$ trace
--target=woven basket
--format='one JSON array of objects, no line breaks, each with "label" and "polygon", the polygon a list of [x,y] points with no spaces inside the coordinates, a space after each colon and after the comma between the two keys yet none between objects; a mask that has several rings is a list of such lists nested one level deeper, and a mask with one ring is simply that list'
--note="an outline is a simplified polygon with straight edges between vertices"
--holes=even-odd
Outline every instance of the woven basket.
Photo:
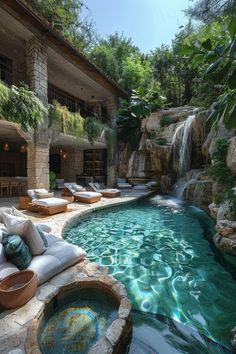
[{"label": "woven basket", "polygon": [[0,282],[0,305],[5,308],[10,309],[22,306],[27,302],[35,295],[37,288],[37,276],[35,272],[31,270],[25,270],[17,272],[11,274],[5,278]]}]

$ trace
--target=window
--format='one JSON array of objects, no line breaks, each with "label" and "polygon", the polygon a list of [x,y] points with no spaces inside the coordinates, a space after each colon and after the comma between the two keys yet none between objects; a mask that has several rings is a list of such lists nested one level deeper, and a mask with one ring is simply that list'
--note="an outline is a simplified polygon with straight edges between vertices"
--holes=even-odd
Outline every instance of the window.
[{"label": "window", "polygon": [[12,83],[12,61],[9,59],[5,57],[0,55],[0,80],[1,80],[9,85],[13,84]]},{"label": "window", "polygon": [[67,107],[71,112],[76,112],[81,109],[80,108],[79,101],[74,98],[66,93],[50,85],[49,84],[48,91],[48,95],[49,103],[52,103],[54,99],[55,100],[62,105]]},{"label": "window", "polygon": [[82,100],[75,98],[71,96],[65,92],[49,84],[48,89],[48,99],[49,103],[52,103],[54,99],[55,100],[62,105],[67,107],[71,112],[77,112],[79,111],[82,117],[93,116],[94,112],[93,105],[90,104]]}]

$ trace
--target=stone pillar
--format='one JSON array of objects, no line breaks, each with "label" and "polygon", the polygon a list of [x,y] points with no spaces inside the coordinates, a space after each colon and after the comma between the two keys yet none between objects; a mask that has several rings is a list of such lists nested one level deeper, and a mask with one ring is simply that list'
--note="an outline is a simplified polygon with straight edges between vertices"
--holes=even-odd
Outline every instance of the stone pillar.
[{"label": "stone pillar", "polygon": [[50,186],[49,185],[49,144],[47,145],[29,144],[27,151],[27,165],[28,187],[29,189],[42,188],[49,190]]},{"label": "stone pillar", "polygon": [[46,42],[45,38],[38,38],[34,37],[26,42],[26,71],[27,77],[31,90],[35,91],[38,97],[42,100],[44,104],[48,103],[47,89],[48,85],[47,61],[47,49]]},{"label": "stone pillar", "polygon": [[[113,187],[115,183],[116,177],[115,165],[116,165],[115,147],[111,147],[107,146],[107,186],[109,187]],[[118,105],[117,100],[114,96],[109,98],[106,102],[107,112],[108,119],[112,128],[116,130],[115,117]]]}]

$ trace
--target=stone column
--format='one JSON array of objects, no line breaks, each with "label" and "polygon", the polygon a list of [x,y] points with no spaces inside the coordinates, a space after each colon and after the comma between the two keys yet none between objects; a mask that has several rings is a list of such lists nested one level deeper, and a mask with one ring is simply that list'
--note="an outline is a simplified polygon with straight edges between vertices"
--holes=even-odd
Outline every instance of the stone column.
[{"label": "stone column", "polygon": [[26,42],[26,71],[27,77],[31,90],[35,91],[38,97],[42,100],[44,104],[48,104],[47,90],[48,83],[47,62],[47,50],[46,41],[45,37],[39,38],[34,37]]},{"label": "stone column", "polygon": [[49,144],[45,145],[33,144],[29,144],[27,152],[27,165],[28,187],[29,189],[42,188],[49,190],[50,186],[49,185]]},{"label": "stone column", "polygon": [[[109,187],[113,187],[115,182],[116,176],[115,166],[116,164],[116,158],[115,154],[116,148],[107,146],[107,186]],[[117,99],[113,96],[106,101],[107,113],[108,119],[112,128],[116,129],[115,119],[115,115],[118,107]]]}]

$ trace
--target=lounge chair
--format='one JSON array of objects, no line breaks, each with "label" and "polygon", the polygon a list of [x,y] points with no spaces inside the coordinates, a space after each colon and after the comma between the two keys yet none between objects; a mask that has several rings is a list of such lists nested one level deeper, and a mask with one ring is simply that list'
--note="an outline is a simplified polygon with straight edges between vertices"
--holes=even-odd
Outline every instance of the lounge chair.
[{"label": "lounge chair", "polygon": [[45,189],[30,189],[32,190],[27,190],[27,193],[32,199],[30,203],[28,203],[27,210],[47,215],[51,215],[62,212],[66,211],[68,203],[68,201],[64,199],[56,198],[55,198],[53,193],[49,192]]},{"label": "lounge chair", "polygon": [[120,195],[120,191],[121,190],[117,189],[101,188],[100,184],[98,183],[89,183],[89,185],[94,191],[102,194],[102,197],[110,198],[119,197]]},{"label": "lounge chair", "polygon": [[[66,183],[64,184],[67,189],[74,197],[74,201],[76,201],[86,203],[93,203],[97,202],[101,200],[102,195],[101,193],[85,191],[85,190],[83,187],[79,186],[75,183]],[[80,190],[81,188],[81,192]]]},{"label": "lounge chair", "polygon": [[128,189],[132,188],[132,185],[127,182],[125,178],[117,178],[117,185],[119,189]]}]

